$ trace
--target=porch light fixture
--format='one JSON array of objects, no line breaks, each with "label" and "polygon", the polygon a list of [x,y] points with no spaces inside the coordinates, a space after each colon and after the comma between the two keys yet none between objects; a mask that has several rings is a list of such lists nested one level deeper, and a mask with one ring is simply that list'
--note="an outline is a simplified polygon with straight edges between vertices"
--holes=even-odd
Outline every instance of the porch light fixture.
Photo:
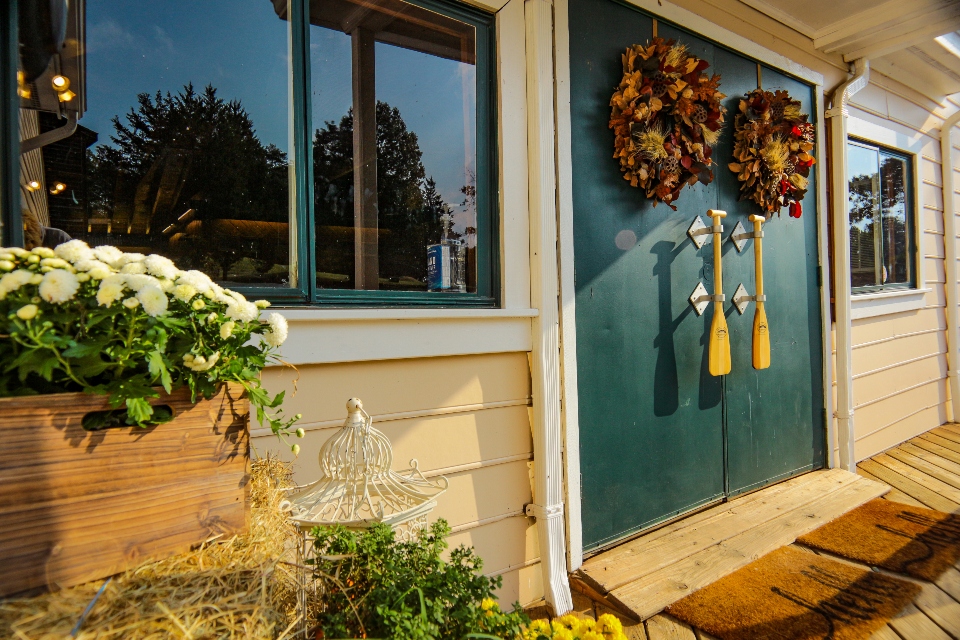
[{"label": "porch light fixture", "polygon": [[56,182],[53,187],[50,191],[50,193],[55,195],[61,193],[66,189],[66,185],[61,182]]},{"label": "porch light fixture", "polygon": [[55,91],[62,92],[69,90],[70,82],[68,78],[62,75],[56,75],[51,78],[51,83]]},{"label": "porch light fixture", "polygon": [[41,184],[36,180],[30,180],[25,185],[28,191],[35,192],[41,188]]},{"label": "porch light fixture", "polygon": [[60,102],[68,102],[72,100],[76,95],[75,93],[69,90],[67,90],[62,92],[58,93],[58,98]]}]

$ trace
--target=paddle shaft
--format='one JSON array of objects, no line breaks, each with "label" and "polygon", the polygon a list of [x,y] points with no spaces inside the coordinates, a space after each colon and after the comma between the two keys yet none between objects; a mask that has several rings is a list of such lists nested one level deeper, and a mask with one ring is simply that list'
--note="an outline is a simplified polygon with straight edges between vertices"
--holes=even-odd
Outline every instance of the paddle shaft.
[{"label": "paddle shaft", "polygon": [[755,369],[764,369],[770,367],[770,351],[769,328],[765,309],[763,275],[762,233],[761,228],[765,219],[761,216],[753,215],[750,218],[754,225],[755,276],[756,280],[756,294],[758,298],[755,313],[752,337],[752,364]]},{"label": "paddle shaft", "polygon": [[713,220],[714,278],[714,313],[711,326],[708,351],[708,367],[710,375],[717,376],[728,374],[731,369],[731,359],[729,339],[729,333],[721,299],[722,293],[722,247],[720,222],[726,216],[726,212],[717,210],[709,210],[708,214]]}]

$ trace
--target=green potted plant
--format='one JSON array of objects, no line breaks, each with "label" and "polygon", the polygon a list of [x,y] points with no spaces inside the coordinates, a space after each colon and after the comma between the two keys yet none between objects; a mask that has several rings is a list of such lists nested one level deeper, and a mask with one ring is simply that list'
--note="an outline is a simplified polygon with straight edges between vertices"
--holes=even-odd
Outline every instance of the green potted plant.
[{"label": "green potted plant", "polygon": [[0,578],[0,596],[49,585],[67,586],[113,573],[146,556],[170,555],[213,536],[242,529],[246,524],[250,405],[259,423],[267,423],[280,438],[304,434],[279,409],[284,394],[271,395],[260,385],[260,371],[276,361],[276,350],[287,337],[287,322],[278,312],[259,319],[268,302],[249,302],[240,294],[221,287],[200,271],[181,271],[166,257],[123,252],[111,246],[91,247],[76,239],[52,249],[0,248],[0,439],[0,553],[10,568]]}]

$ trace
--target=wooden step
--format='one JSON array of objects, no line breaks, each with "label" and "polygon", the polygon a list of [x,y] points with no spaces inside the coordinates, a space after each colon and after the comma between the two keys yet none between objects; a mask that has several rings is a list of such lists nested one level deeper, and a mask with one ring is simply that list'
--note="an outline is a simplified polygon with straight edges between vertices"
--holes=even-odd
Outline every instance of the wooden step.
[{"label": "wooden step", "polygon": [[581,574],[600,590],[642,619],[647,619],[663,610],[666,606],[776,549],[791,543],[798,537],[888,491],[887,486],[848,472],[834,469],[813,472],[713,508],[592,558],[582,567]]}]

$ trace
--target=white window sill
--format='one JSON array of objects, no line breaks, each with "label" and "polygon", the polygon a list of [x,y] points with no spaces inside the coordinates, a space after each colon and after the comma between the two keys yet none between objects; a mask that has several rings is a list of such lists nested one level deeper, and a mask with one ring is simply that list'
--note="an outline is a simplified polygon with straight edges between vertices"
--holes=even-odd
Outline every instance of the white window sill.
[{"label": "white window sill", "polygon": [[854,320],[919,310],[925,306],[925,295],[933,290],[929,288],[921,289],[902,289],[872,293],[856,294],[851,297],[851,316]]},{"label": "white window sill", "polygon": [[394,308],[360,309],[277,308],[290,322],[289,336],[279,353],[283,360],[296,365],[332,363],[531,351],[532,347],[531,319],[539,314],[536,309],[406,309]]}]

